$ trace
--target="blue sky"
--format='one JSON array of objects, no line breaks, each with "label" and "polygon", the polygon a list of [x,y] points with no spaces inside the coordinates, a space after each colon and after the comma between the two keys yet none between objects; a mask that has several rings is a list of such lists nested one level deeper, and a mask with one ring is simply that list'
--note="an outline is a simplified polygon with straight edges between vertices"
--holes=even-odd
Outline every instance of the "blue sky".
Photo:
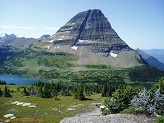
[{"label": "blue sky", "polygon": [[90,9],[100,9],[108,19],[111,24],[113,28],[124,41],[132,48],[151,49],[155,48],[164,49],[164,0],[100,0],[41,0],[0,0],[0,33],[6,33],[10,34],[13,33],[20,37],[33,37],[38,38],[44,34],[48,34],[52,35],[62,26],[78,13]]}]

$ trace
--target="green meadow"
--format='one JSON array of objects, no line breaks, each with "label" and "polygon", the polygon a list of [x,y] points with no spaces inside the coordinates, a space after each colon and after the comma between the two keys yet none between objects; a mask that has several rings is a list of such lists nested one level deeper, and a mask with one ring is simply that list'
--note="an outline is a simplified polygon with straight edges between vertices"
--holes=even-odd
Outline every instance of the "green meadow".
[{"label": "green meadow", "polygon": [[[1,97],[0,100],[0,116],[1,120],[5,118],[2,117],[6,114],[14,114],[15,117],[19,119],[26,118],[42,119],[40,120],[44,123],[48,122],[49,123],[58,123],[64,118],[73,116],[77,114],[88,112],[94,110],[95,106],[94,103],[103,103],[103,102],[105,99],[105,97],[101,97],[101,94],[93,94],[92,96],[88,97],[87,96],[85,101],[84,99],[83,101],[75,99],[71,96],[58,96],[58,98],[59,99],[55,100],[52,98],[44,98],[32,96],[22,96],[22,89],[18,90],[17,89],[18,86],[12,85],[7,85],[8,88],[14,91],[12,94],[12,97]],[[31,103],[37,107],[31,107],[18,105],[12,104],[11,103],[15,101],[22,102]],[[0,85],[0,88],[3,89],[4,87],[4,85]],[[68,110],[70,109],[75,109],[73,110]]]}]

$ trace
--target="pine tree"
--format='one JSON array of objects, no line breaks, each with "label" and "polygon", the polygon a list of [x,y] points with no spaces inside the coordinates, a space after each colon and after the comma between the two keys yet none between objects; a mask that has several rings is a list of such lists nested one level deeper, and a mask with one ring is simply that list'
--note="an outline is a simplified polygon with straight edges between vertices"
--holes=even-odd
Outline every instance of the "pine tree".
[{"label": "pine tree", "polygon": [[51,92],[51,96],[55,99],[53,100],[57,100],[58,92],[57,90],[52,90]]},{"label": "pine tree", "polygon": [[43,95],[43,90],[41,86],[39,89],[39,97],[40,95],[43,99],[44,96]]},{"label": "pine tree", "polygon": [[98,86],[99,85],[95,84],[93,86],[93,91],[94,93],[98,93]]},{"label": "pine tree", "polygon": [[74,95],[75,99],[83,100],[85,96],[84,97],[83,86],[81,83],[80,85],[76,85],[78,86],[74,89]]},{"label": "pine tree", "polygon": [[83,85],[81,83],[78,89],[78,93],[77,91],[78,95],[77,93],[77,99],[82,100],[83,100],[85,96],[84,97],[83,89]]},{"label": "pine tree", "polygon": [[6,97],[11,97],[13,95],[10,94],[10,90],[8,89],[6,85],[5,86],[3,93],[3,96]]},{"label": "pine tree", "polygon": [[61,84],[58,82],[56,86],[56,90],[59,92],[61,89]]},{"label": "pine tree", "polygon": [[2,90],[1,89],[0,87],[0,96],[4,95],[3,94]]},{"label": "pine tree", "polygon": [[102,97],[106,97],[107,95],[108,90],[107,83],[104,85],[103,86],[102,93]]},{"label": "pine tree", "polygon": [[30,95],[28,91],[27,93],[26,87],[23,87],[23,95],[25,96],[29,96]]},{"label": "pine tree", "polygon": [[51,95],[50,84],[48,83],[44,83],[43,92],[43,96],[41,97],[47,98],[51,97]]}]

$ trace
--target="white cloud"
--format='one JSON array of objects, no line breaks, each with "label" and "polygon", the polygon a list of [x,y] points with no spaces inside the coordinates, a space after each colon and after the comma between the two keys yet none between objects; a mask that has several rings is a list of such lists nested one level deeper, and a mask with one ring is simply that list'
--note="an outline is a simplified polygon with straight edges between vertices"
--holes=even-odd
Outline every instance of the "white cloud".
[{"label": "white cloud", "polygon": [[6,26],[1,26],[1,28],[8,29],[26,29],[27,30],[34,29],[34,27],[32,26],[8,26],[4,25]]},{"label": "white cloud", "polygon": [[60,28],[54,27],[45,27],[45,29],[50,30],[58,30]]}]

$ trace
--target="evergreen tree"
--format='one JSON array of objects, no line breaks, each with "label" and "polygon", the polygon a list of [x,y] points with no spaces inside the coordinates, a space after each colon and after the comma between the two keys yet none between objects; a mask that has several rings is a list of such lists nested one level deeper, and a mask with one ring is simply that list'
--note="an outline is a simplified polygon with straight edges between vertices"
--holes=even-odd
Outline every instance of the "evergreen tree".
[{"label": "evergreen tree", "polygon": [[158,82],[159,83],[154,84],[151,88],[150,91],[152,97],[153,95],[158,88],[160,88],[161,95],[162,94],[164,94],[164,77],[161,77]]},{"label": "evergreen tree", "polygon": [[26,87],[23,87],[23,95],[25,96],[29,96],[30,95],[28,91],[27,93]]},{"label": "evergreen tree", "polygon": [[106,97],[107,95],[108,89],[107,82],[104,86],[103,84],[102,95],[102,97]]},{"label": "evergreen tree", "polygon": [[99,93],[98,89],[99,91],[98,87],[98,86],[99,85],[95,84],[93,86],[93,92],[95,93]]},{"label": "evergreen tree", "polygon": [[43,90],[41,86],[39,89],[39,97],[40,95],[43,99],[44,96],[43,95]]},{"label": "evergreen tree", "polygon": [[0,87],[0,96],[4,95],[3,94],[2,90],[1,89]]},{"label": "evergreen tree", "polygon": [[70,96],[71,95],[70,92],[70,86],[66,87],[62,86],[64,87],[61,88],[60,95],[66,96]]},{"label": "evergreen tree", "polygon": [[56,86],[56,89],[59,93],[61,89],[61,84],[58,82]]},{"label": "evergreen tree", "polygon": [[51,84],[50,90],[51,88],[51,90],[55,89],[55,85],[53,81]]},{"label": "evergreen tree", "polygon": [[83,89],[84,87],[83,92],[84,90],[84,95],[91,96],[92,92],[92,85],[88,84],[84,84],[83,87],[84,85]]},{"label": "evergreen tree", "polygon": [[74,95],[75,99],[83,100],[85,96],[84,97],[83,88],[83,84],[79,83],[81,84],[77,85],[77,88],[75,88]]},{"label": "evergreen tree", "polygon": [[6,85],[6,82],[0,79],[0,85]]},{"label": "evergreen tree", "polygon": [[48,83],[44,83],[43,92],[43,96],[41,97],[47,98],[51,97],[51,95],[50,84]]},{"label": "evergreen tree", "polygon": [[122,88],[123,89],[119,89],[121,88],[120,86],[117,90],[115,90],[111,96],[112,97],[110,97],[106,99],[104,105],[105,103],[106,109],[103,109],[103,114],[113,113],[117,113],[127,108],[128,108],[129,104],[130,106],[131,100],[134,96],[134,95],[140,91],[141,87],[134,87],[128,86],[126,87],[122,87]]},{"label": "evergreen tree", "polygon": [[52,90],[51,92],[51,96],[55,99],[53,100],[57,100],[58,92],[57,90]]},{"label": "evergreen tree", "polygon": [[6,97],[11,97],[13,95],[10,94],[10,90],[8,89],[6,85],[5,86],[3,93],[3,96]]},{"label": "evergreen tree", "polygon": [[81,83],[78,89],[78,93],[77,91],[78,95],[77,93],[77,99],[82,100],[83,100],[85,96],[84,97],[83,89],[83,85]]}]

